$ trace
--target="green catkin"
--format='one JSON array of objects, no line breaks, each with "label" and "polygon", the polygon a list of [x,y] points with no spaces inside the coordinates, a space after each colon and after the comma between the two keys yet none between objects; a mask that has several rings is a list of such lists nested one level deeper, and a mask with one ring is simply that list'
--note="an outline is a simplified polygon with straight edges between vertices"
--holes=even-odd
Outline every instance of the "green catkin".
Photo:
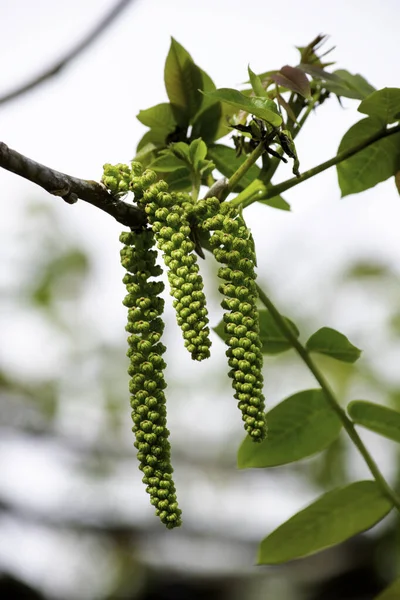
[{"label": "green catkin", "polygon": [[178,507],[175,488],[172,476],[173,471],[170,460],[169,432],[166,426],[166,403],[164,391],[166,385],[163,372],[166,366],[162,356],[166,349],[160,341],[164,327],[162,316],[165,301],[159,296],[164,288],[163,282],[151,280],[162,273],[162,269],[156,263],[157,251],[152,249],[155,243],[153,232],[149,229],[137,233],[125,232],[121,234],[120,240],[124,245],[121,251],[121,262],[127,273],[123,279],[128,293],[123,302],[128,308],[128,321],[126,329],[130,334],[128,338],[129,348],[127,354],[130,360],[129,370],[133,429],[140,468],[144,474],[143,481],[147,486],[146,490],[150,495],[150,501],[156,508],[156,514],[168,529],[181,525],[181,511]]},{"label": "green catkin", "polygon": [[205,199],[196,211],[202,220],[202,228],[211,232],[210,243],[215,257],[223,266],[219,267],[218,275],[225,282],[218,288],[224,296],[221,305],[224,310],[224,323],[228,349],[226,353],[230,369],[229,373],[244,423],[245,430],[254,441],[262,441],[266,436],[265,402],[264,404],[262,367],[263,361],[259,331],[259,319],[256,303],[257,299],[254,245],[249,231],[239,210],[228,203],[217,206],[217,198]]},{"label": "green catkin", "polygon": [[182,331],[185,346],[194,360],[200,361],[210,356],[211,341],[209,336],[208,317],[202,279],[194,250],[195,246],[190,237],[191,230],[189,220],[194,208],[189,195],[181,193],[168,193],[168,185],[163,181],[156,182],[156,176],[154,172],[147,170],[141,175],[133,176],[131,180],[131,188],[134,192],[136,201],[144,208],[166,265],[171,294],[174,299],[173,305],[176,312],[177,322]]}]

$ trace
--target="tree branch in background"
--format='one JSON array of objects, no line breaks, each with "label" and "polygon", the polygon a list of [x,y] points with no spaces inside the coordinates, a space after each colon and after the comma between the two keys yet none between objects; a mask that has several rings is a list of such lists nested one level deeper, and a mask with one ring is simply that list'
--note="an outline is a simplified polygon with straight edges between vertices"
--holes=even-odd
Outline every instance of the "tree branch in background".
[{"label": "tree branch in background", "polygon": [[102,184],[95,181],[79,179],[57,171],[38,163],[10,148],[4,143],[0,141],[0,167],[1,167],[35,183],[51,194],[62,197],[68,204],[73,204],[79,199],[83,200],[104,211],[115,218],[120,223],[133,229],[138,229],[147,223],[145,213],[136,207],[112,195]]},{"label": "tree branch in background", "polygon": [[133,0],[120,0],[117,3],[94,28],[91,32],[87,35],[73,48],[52,66],[23,85],[0,97],[0,104],[4,104],[22,95],[36,87],[52,77],[58,74],[72,61],[96,40],[113,22],[119,15]]}]

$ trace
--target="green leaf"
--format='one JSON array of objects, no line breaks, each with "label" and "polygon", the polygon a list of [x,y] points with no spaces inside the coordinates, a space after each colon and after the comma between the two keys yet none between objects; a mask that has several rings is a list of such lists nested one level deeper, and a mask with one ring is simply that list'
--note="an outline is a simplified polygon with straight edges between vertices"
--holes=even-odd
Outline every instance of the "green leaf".
[{"label": "green leaf", "polygon": [[264,97],[268,98],[268,95],[265,89],[262,84],[260,77],[255,74],[251,69],[249,65],[248,67],[248,71],[251,85],[255,95],[260,97]]},{"label": "green leaf", "polygon": [[189,159],[195,170],[198,170],[200,164],[205,158],[207,154],[207,147],[202,139],[197,139],[190,143],[189,150]]},{"label": "green leaf", "polygon": [[162,178],[167,182],[170,191],[188,191],[192,189],[192,184],[191,173],[187,167],[183,167],[179,169],[168,173],[163,174]]},{"label": "green leaf", "polygon": [[162,103],[145,110],[142,110],[138,113],[137,118],[141,123],[149,127],[149,128],[164,132],[164,137],[174,130],[178,123],[175,115],[176,113],[173,109],[170,103]]},{"label": "green leaf", "polygon": [[359,481],[342,488],[338,488],[325,494],[313,503],[280,526],[260,543],[258,558],[258,564],[277,564],[307,556],[334,545],[338,544],[363,531],[369,529],[384,518],[392,510],[392,505],[374,481]]},{"label": "green leaf", "polygon": [[346,83],[349,88],[355,90],[359,94],[358,98],[363,99],[370,95],[375,89],[364,77],[359,74],[351,74],[348,70],[341,69],[334,71],[335,75],[340,77],[340,79]]},{"label": "green leaf", "polygon": [[312,389],[297,393],[289,397],[269,411],[267,415],[268,430],[267,439],[260,443],[255,444],[248,435],[245,439],[238,450],[238,468],[256,468],[273,467],[294,462],[317,453],[330,445],[339,435],[342,425],[338,417],[329,406],[322,390],[318,389]]},{"label": "green leaf", "polygon": [[303,71],[311,75],[315,79],[323,81],[325,88],[338,96],[348,97],[347,98],[363,100],[376,89],[371,85],[359,74],[353,75],[345,70],[338,70],[332,73],[329,72],[315,65],[306,64],[302,64],[298,67]]},{"label": "green leaf", "polygon": [[308,99],[311,97],[311,93],[310,84],[304,72],[299,68],[286,65],[278,72],[273,74],[270,78],[279,85],[284,87]]},{"label": "green leaf", "polygon": [[137,146],[137,152],[138,152],[151,143],[155,147],[159,148],[161,147],[165,147],[166,143],[166,134],[164,130],[156,129],[152,129],[147,131],[144,135],[139,142]]},{"label": "green leaf", "polygon": [[350,416],[355,423],[397,442],[400,442],[400,412],[384,406],[365,401],[351,401],[348,406],[347,409]]},{"label": "green leaf", "polygon": [[[291,349],[291,344],[286,339],[275,324],[275,323],[267,309],[259,310],[260,338],[262,345],[261,351],[265,354],[275,355]],[[224,323],[222,319],[219,324],[213,329],[221,339],[226,340],[229,336],[226,335],[224,329]],[[299,332],[295,324],[287,318],[284,317],[288,326],[290,327],[294,335],[298,338]]]},{"label": "green leaf", "polygon": [[218,131],[221,125],[222,111],[221,103],[215,102],[210,105],[198,115],[194,121],[192,129],[192,137],[197,138],[201,137],[206,143],[210,143],[214,141],[218,138]]},{"label": "green leaf", "polygon": [[[270,314],[268,310],[260,310],[259,313],[260,337],[262,344],[261,351],[265,354],[269,354],[273,355],[292,349],[291,345],[281,332]],[[288,318],[284,317],[286,323],[291,329],[293,334],[297,337],[299,336],[299,331],[296,325]]]},{"label": "green leaf", "polygon": [[375,91],[364,99],[358,108],[359,112],[369,115],[371,117],[375,117],[379,119],[384,123],[389,124],[399,120],[400,106],[400,88],[385,88],[379,91]]},{"label": "green leaf", "polygon": [[400,597],[400,579],[397,579],[375,598],[375,600],[398,600]]},{"label": "green leaf", "polygon": [[290,211],[291,209],[290,204],[286,201],[284,200],[282,196],[278,195],[271,198],[258,201],[262,204],[264,204],[274,208],[286,211]]},{"label": "green leaf", "polygon": [[345,335],[335,330],[328,327],[323,327],[313,334],[306,343],[306,347],[308,351],[323,354],[344,362],[353,363],[361,356],[361,350],[354,346]]},{"label": "green leaf", "polygon": [[197,114],[202,102],[202,96],[199,91],[203,86],[203,78],[201,69],[194,63],[189,53],[173,38],[171,38],[171,44],[165,65],[164,75],[165,85],[168,97],[171,103],[180,109],[186,115],[187,123]]},{"label": "green leaf", "polygon": [[184,165],[183,161],[169,151],[168,153],[162,155],[157,158],[150,164],[149,168],[157,172],[164,172],[162,173],[172,172],[182,168]]},{"label": "green leaf", "polygon": [[[213,161],[218,171],[229,179],[232,175],[246,159],[246,156],[237,157],[236,152],[233,148],[220,144],[215,144],[208,147],[208,152],[207,157]],[[253,164],[251,167],[241,179],[239,183],[233,191],[236,192],[240,191],[252,183],[252,181],[258,177],[260,172],[260,168]]]},{"label": "green leaf", "polygon": [[264,120],[277,128],[282,124],[282,119],[278,112],[276,105],[273,101],[266,98],[256,96],[250,97],[234,89],[226,88],[221,88],[212,92],[208,92],[205,94],[216,100],[227,103],[237,108],[237,111],[242,110],[259,118]]},{"label": "green leaf", "polygon": [[[394,175],[398,169],[400,158],[400,133],[379,140],[353,156],[337,165],[337,169],[339,184],[342,193],[342,197],[354,193],[358,193],[372,187]],[[345,134],[340,144],[338,152],[347,150],[366,140],[384,128],[382,123],[379,119],[368,117],[353,125]]]}]

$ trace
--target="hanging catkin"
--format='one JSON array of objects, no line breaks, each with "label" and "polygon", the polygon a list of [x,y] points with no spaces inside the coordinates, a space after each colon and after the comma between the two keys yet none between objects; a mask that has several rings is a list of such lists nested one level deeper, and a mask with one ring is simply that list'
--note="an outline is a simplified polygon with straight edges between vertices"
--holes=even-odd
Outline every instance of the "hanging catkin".
[{"label": "hanging catkin", "polygon": [[147,486],[146,490],[150,494],[151,502],[156,508],[156,514],[169,529],[181,525],[181,512],[177,504],[175,487],[172,477],[173,471],[170,460],[169,432],[166,426],[166,402],[164,392],[166,385],[163,373],[166,365],[162,357],[165,348],[160,341],[164,327],[162,316],[165,301],[159,296],[164,288],[163,282],[151,280],[163,272],[156,262],[157,252],[152,249],[155,244],[152,230],[144,230],[137,233],[122,233],[119,240],[125,245],[121,251],[121,262],[127,273],[123,279],[128,293],[123,302],[128,308],[128,322],[126,328],[130,335],[128,339],[129,348],[127,354],[130,360],[128,372],[131,377],[129,386],[131,397],[133,428],[140,467],[144,474],[143,481]]}]

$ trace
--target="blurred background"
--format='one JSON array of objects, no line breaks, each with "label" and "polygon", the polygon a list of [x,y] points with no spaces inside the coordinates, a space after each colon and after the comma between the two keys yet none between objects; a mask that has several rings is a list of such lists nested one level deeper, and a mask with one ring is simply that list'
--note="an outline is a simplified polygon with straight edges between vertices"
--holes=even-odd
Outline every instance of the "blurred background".
[{"label": "blurred background", "polygon": [[[228,378],[223,343],[213,334],[212,360],[194,365],[184,350],[168,296],[166,318],[168,416],[176,483],[185,522],[180,530],[166,531],[153,514],[137,465],[131,429],[127,370],[123,273],[119,263],[119,223],[81,200],[72,207],[3,169],[0,173],[0,596],[4,598],[181,600],[186,599],[370,600],[399,573],[399,529],[390,516],[370,532],[315,556],[278,567],[255,567],[257,543],[273,529],[332,486],[371,476],[344,436],[319,456],[277,469],[237,471],[235,453],[244,436]],[[362,75],[376,88],[400,86],[397,57],[399,2],[288,0],[284,3],[230,0],[187,2],[180,0],[132,0],[101,36],[57,75],[24,95],[0,104],[1,139],[12,148],[44,164],[77,177],[100,180],[103,163],[129,162],[145,129],[134,117],[140,110],[166,100],[162,73],[172,34],[221,88],[240,86],[247,78],[247,64],[257,73],[299,61],[295,45],[306,45],[319,33],[330,34],[337,66]],[[284,313],[298,324],[303,342],[319,327],[331,326],[346,334],[364,353],[355,366],[317,359],[344,405],[352,399],[365,399],[400,408],[400,202],[392,179],[362,194],[341,199],[334,168],[285,193],[292,212],[283,212],[260,204],[245,211],[258,248],[259,280]],[[0,1],[0,97],[52,65],[90,31],[115,4],[115,0],[72,0]],[[344,99],[341,107],[334,96],[313,114],[296,142],[303,171],[334,155],[344,132],[360,118],[356,101]],[[265,359],[265,393],[269,408],[297,391],[317,386],[293,352]],[[399,452],[395,444],[366,431],[359,431],[391,484],[400,486]],[[202,265],[213,327],[221,319],[214,264],[209,257]],[[290,176],[290,166],[279,170],[275,183]]]}]

